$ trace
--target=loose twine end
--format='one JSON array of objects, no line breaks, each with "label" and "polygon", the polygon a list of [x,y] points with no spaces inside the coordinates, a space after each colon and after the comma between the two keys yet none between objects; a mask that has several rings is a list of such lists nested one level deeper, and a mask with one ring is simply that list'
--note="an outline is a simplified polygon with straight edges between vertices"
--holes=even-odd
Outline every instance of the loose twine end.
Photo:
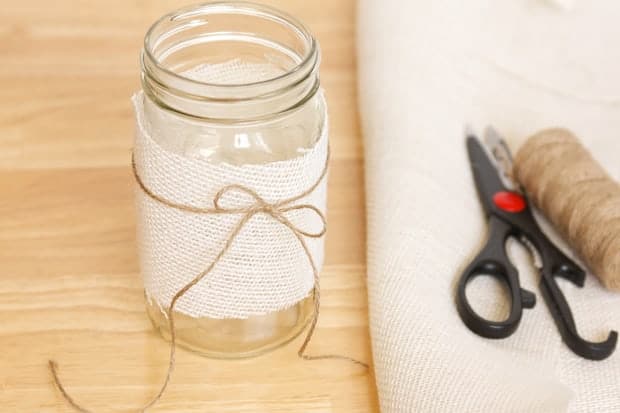
[{"label": "loose twine end", "polygon": [[58,366],[57,362],[53,360],[48,360],[48,366],[52,375],[53,382],[60,392],[65,400],[77,411],[84,413],[92,413],[91,411],[84,408],[77,403],[68,393],[62,384],[59,378],[58,373]]},{"label": "loose twine end", "polygon": [[[330,154],[328,149],[325,165],[319,178],[306,190],[296,196],[272,203],[267,202],[253,189],[238,184],[228,185],[219,190],[213,202],[213,207],[200,208],[173,202],[154,193],[144,184],[137,170],[135,160],[132,156],[132,166],[134,177],[141,190],[152,199],[166,206],[189,213],[210,214],[242,214],[242,217],[228,237],[223,247],[209,266],[175,294],[167,311],[170,334],[170,353],[168,367],[165,379],[159,390],[152,400],[137,411],[143,413],[159,401],[168,387],[175,366],[176,334],[174,312],[176,304],[181,297],[208,275],[229,250],[237,236],[254,215],[261,213],[269,216],[289,228],[298,241],[308,259],[314,277],[314,313],[312,321],[305,338],[298,351],[299,358],[309,361],[326,360],[338,360],[350,362],[368,369],[369,365],[352,357],[331,354],[314,356],[304,354],[314,334],[318,321],[320,306],[320,283],[318,270],[315,264],[305,238],[320,238],[326,233],[326,219],[324,215],[316,206],[309,204],[293,204],[312,193],[324,179],[327,173]],[[322,223],[322,229],[315,233],[309,232],[299,228],[284,215],[288,212],[301,209],[309,211],[317,215]],[[254,204],[247,207],[231,208],[223,207],[220,202],[221,198],[229,191],[242,191],[254,199]],[[80,405],[69,395],[59,379],[57,363],[53,360],[49,360],[48,364],[51,372],[53,381],[63,397],[73,408],[81,413],[94,413]]]}]

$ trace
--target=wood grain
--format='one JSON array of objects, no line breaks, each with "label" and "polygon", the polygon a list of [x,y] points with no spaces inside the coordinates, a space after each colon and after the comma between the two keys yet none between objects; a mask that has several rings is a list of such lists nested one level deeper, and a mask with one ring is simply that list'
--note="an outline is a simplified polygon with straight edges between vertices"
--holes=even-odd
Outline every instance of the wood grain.
[{"label": "wood grain", "polygon": [[[97,412],[126,411],[140,407],[158,388],[165,373],[168,345],[154,332],[146,316],[136,255],[133,191],[129,162],[134,122],[128,97],[139,87],[138,54],[144,33],[152,21],[162,14],[185,4],[178,1],[116,0],[100,1],[72,0],[7,2],[0,10],[0,412],[71,412],[52,384],[46,363],[51,356],[59,362],[64,383],[80,402]],[[326,265],[322,274],[324,289],[322,319],[310,349],[313,354],[335,352],[370,361],[365,282],[365,245],[362,147],[356,113],[354,43],[354,0],[315,2],[300,0],[266,1],[305,20],[321,42],[323,54],[322,81],[327,92],[331,124],[333,159],[329,185],[329,228]],[[171,387],[152,412],[224,412],[245,413],[336,412],[357,413],[378,412],[374,382],[370,372],[345,362],[331,361],[303,362],[295,354],[301,338],[284,348],[257,358],[239,361],[211,360],[180,350]]]}]

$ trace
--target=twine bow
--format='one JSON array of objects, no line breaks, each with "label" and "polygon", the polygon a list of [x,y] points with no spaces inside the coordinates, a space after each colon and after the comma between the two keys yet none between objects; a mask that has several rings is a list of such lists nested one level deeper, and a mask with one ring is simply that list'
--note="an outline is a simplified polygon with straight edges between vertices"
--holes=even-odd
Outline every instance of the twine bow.
[{"label": "twine bow", "polygon": [[[262,213],[268,215],[290,229],[296,236],[300,242],[304,242],[302,237],[315,238],[320,238],[325,234],[327,225],[325,216],[316,206],[309,204],[301,204],[291,205],[296,199],[288,199],[270,203],[260,196],[257,192],[250,188],[242,185],[232,184],[224,187],[215,195],[213,212],[227,214],[245,214],[244,218],[240,221],[245,223],[251,219],[255,214]],[[307,210],[314,213],[321,221],[321,229],[317,232],[311,232],[302,230],[286,217],[286,213],[294,210]],[[234,191],[243,193],[254,199],[254,203],[248,206],[242,207],[225,207],[221,205],[222,198],[228,193]],[[313,264],[312,256],[308,255],[309,261]],[[201,212],[206,213],[203,209]]]},{"label": "twine bow", "polygon": [[[226,185],[218,191],[214,198],[212,207],[198,207],[177,203],[162,197],[152,192],[144,183],[138,173],[134,157],[132,155],[132,168],[135,179],[141,190],[150,198],[168,207],[191,213],[204,214],[241,214],[241,218],[228,236],[223,247],[209,265],[188,283],[175,293],[166,312],[168,317],[170,334],[170,353],[168,369],[165,379],[159,391],[152,400],[138,411],[144,412],[158,402],[167,388],[175,365],[176,335],[174,309],[179,299],[209,274],[229,250],[237,237],[246,224],[257,214],[261,213],[271,217],[289,229],[297,239],[307,257],[313,273],[314,285],[313,291],[314,305],[314,314],[305,338],[298,351],[298,356],[305,360],[337,359],[349,361],[367,368],[367,364],[347,356],[331,355],[308,356],[304,353],[315,331],[318,321],[320,306],[320,283],[318,270],[313,259],[305,238],[321,238],[326,232],[326,219],[324,215],[315,205],[295,203],[313,192],[320,184],[327,174],[330,153],[328,149],[325,165],[319,177],[309,188],[297,195],[279,201],[269,202],[262,197],[254,190],[248,187],[237,184]],[[296,226],[285,214],[295,210],[306,210],[314,213],[321,221],[321,229],[317,232],[306,231]],[[228,192],[236,191],[246,194],[254,200],[251,205],[239,207],[228,207],[222,206],[222,199]],[[49,366],[55,383],[66,400],[77,410],[83,413],[93,413],[76,403],[60,382],[58,375],[56,362],[49,360]]]}]

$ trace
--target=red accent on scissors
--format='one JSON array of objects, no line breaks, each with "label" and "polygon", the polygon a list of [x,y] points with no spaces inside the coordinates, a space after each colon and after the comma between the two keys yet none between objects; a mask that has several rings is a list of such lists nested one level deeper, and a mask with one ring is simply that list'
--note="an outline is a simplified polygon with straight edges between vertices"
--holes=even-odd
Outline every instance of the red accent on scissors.
[{"label": "red accent on scissors", "polygon": [[499,208],[507,212],[514,213],[518,213],[522,211],[526,208],[526,202],[524,198],[520,195],[514,192],[502,191],[494,194],[493,199],[494,204]]}]

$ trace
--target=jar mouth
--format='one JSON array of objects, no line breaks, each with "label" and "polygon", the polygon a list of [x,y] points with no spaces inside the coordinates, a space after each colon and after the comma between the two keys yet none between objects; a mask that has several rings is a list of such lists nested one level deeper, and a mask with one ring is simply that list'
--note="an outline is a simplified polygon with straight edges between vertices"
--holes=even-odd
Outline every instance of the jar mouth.
[{"label": "jar mouth", "polygon": [[[143,86],[148,96],[166,101],[182,99],[187,101],[202,102],[229,103],[266,99],[293,92],[297,94],[303,89],[312,90],[309,84],[316,82],[313,89],[318,89],[318,75],[319,53],[316,41],[304,24],[288,14],[271,7],[243,1],[226,1],[205,3],[179,9],[163,16],[152,25],[145,36],[141,58]],[[236,49],[240,56],[258,61],[274,69],[273,73],[244,79],[238,77],[224,82],[191,74],[202,62],[207,65],[211,61],[231,61]],[[186,114],[192,114],[170,102],[163,102],[165,106]],[[163,95],[175,95],[172,100]],[[223,68],[224,73],[231,68]]]}]

